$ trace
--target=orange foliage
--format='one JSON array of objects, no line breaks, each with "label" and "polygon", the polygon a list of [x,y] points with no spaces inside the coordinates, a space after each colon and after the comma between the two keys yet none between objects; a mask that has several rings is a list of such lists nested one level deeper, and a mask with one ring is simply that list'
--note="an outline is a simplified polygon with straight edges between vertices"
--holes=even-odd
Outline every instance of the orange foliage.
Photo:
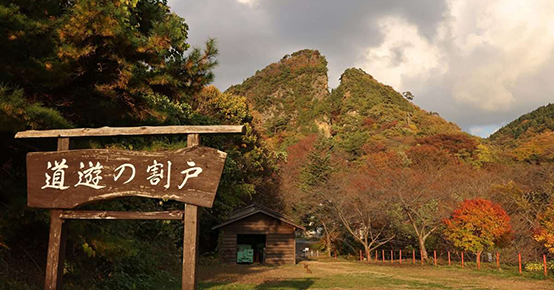
[{"label": "orange foliage", "polygon": [[419,144],[426,145],[430,145],[447,151],[451,154],[455,154],[463,152],[467,152],[471,154],[477,149],[478,143],[475,139],[464,134],[452,133],[454,134],[446,134],[438,134],[423,138],[417,140]]},{"label": "orange foliage", "polygon": [[299,175],[303,165],[307,163],[307,155],[314,150],[314,147],[317,140],[317,134],[313,134],[306,137],[295,144],[288,147],[287,150],[287,158],[286,162],[281,163],[282,192],[285,192],[289,195],[294,196],[298,189]]},{"label": "orange foliage", "polygon": [[530,140],[522,144],[514,149],[511,153],[514,159],[519,161],[536,162],[538,163],[548,161],[554,161],[554,132],[545,132],[541,134],[536,136],[535,136]]},{"label": "orange foliage", "polygon": [[363,119],[363,126],[369,129],[371,129],[372,125],[377,121],[375,119],[370,117],[367,117]]},{"label": "orange foliage", "polygon": [[450,163],[453,159],[448,153],[447,151],[441,149],[431,145],[420,145],[422,146],[411,147],[407,152],[409,159],[415,164],[420,164],[424,163],[431,164],[435,164],[437,165]]},{"label": "orange foliage", "polygon": [[365,154],[369,154],[374,153],[383,152],[387,151],[387,145],[384,141],[378,140],[376,140],[368,139],[364,145],[362,145],[362,150]]},{"label": "orange foliage", "polygon": [[394,121],[387,123],[381,125],[381,130],[386,130],[394,127],[398,125],[398,120],[394,120]]},{"label": "orange foliage", "polygon": [[539,214],[538,219],[539,226],[535,229],[535,233],[533,237],[536,241],[544,245],[550,253],[554,253],[554,203],[552,203],[543,214]]},{"label": "orange foliage", "polygon": [[306,161],[306,156],[314,150],[314,146],[318,138],[317,134],[312,134],[297,142],[296,144],[292,145],[287,148],[287,160],[286,165],[287,169],[297,171]]},{"label": "orange foliage", "polygon": [[402,165],[402,160],[398,154],[394,151],[380,151],[382,152],[371,153],[367,155],[366,164],[371,167],[378,169],[383,169],[394,168]]},{"label": "orange foliage", "polygon": [[446,226],[445,233],[445,238],[453,243],[456,247],[466,251],[470,251],[479,254],[484,250],[505,245],[511,238],[511,231],[510,218],[501,206],[493,203],[489,200],[477,198],[463,201],[459,206],[452,214],[451,218],[443,220]]}]

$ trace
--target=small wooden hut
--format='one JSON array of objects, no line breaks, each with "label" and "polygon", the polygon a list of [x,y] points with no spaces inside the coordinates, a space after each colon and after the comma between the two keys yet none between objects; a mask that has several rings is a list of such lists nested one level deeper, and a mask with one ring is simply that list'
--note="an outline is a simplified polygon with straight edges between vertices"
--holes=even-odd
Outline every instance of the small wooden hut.
[{"label": "small wooden hut", "polygon": [[257,204],[253,204],[236,212],[226,221],[212,228],[213,230],[220,229],[220,254],[224,262],[229,263],[254,263],[279,264],[296,264],[296,255],[295,234],[297,229],[305,230],[305,228],[294,223],[281,214],[266,207]]}]

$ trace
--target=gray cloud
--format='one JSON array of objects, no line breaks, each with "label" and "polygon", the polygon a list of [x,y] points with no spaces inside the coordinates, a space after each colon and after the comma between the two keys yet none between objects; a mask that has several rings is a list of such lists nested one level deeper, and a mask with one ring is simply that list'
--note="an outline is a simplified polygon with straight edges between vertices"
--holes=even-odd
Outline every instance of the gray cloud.
[{"label": "gray cloud", "polygon": [[220,65],[216,70],[215,85],[223,90],[233,84],[239,83],[267,65],[278,60],[285,55],[304,48],[319,49],[329,62],[330,87],[336,86],[341,73],[348,67],[360,67],[384,83],[391,85],[400,91],[411,90],[416,96],[415,103],[424,109],[437,112],[448,120],[458,123],[464,130],[482,134],[546,103],[554,101],[554,86],[549,73],[554,67],[552,52],[554,48],[554,22],[549,18],[554,9],[548,0],[524,1],[464,1],[438,0],[412,1],[391,0],[373,1],[282,0],[278,1],[262,0],[176,0],[169,2],[174,12],[184,17],[190,28],[190,43],[199,47],[209,37],[217,38],[220,51]]},{"label": "gray cloud", "polygon": [[421,1],[338,1],[319,0],[291,1],[243,1],[256,3],[252,5],[242,4],[235,0],[210,0],[196,1],[170,1],[173,11],[184,17],[190,27],[190,42],[198,47],[208,36],[218,39],[220,50],[220,66],[216,71],[217,78],[215,84],[222,89],[239,82],[270,63],[279,60],[282,56],[304,48],[318,49],[327,57],[329,64],[331,86],[336,86],[340,75],[346,68],[356,66],[365,48],[381,43],[383,36],[375,21],[382,15],[394,14],[419,21],[423,34],[431,38],[434,34],[437,22],[441,20],[445,7],[442,1],[429,0]]}]

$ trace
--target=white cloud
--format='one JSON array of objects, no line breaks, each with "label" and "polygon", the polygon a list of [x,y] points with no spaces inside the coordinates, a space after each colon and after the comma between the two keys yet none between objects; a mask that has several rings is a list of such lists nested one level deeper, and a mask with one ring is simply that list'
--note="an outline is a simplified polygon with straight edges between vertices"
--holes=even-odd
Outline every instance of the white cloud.
[{"label": "white cloud", "polygon": [[260,0],[235,0],[238,2],[242,4],[248,5],[252,7],[253,6],[254,6],[259,3],[257,2]]},{"label": "white cloud", "polygon": [[484,113],[491,112],[507,112],[526,102],[528,97],[517,93],[516,85],[522,85],[521,79],[528,80],[550,61],[554,50],[554,18],[550,16],[554,11],[554,1],[547,0],[525,1],[514,0],[464,1],[452,1],[448,2],[450,10],[438,27],[436,35],[431,38],[425,38],[418,30],[416,25],[408,22],[399,16],[384,16],[378,21],[384,40],[377,46],[368,48],[361,66],[382,82],[389,84],[399,90],[412,90],[414,84],[424,91],[432,91],[433,86],[437,87],[447,83],[451,101],[457,104],[471,107]]},{"label": "white cloud", "polygon": [[[384,83],[392,86],[398,90],[402,90],[402,79],[411,76],[415,76],[427,78],[432,70],[439,68],[443,65],[441,62],[441,52],[437,47],[421,36],[416,25],[409,23],[401,17],[390,16],[379,19],[378,24],[385,37],[383,42],[379,46],[368,49],[364,56],[365,60],[361,66],[379,80]],[[443,67],[440,71],[445,71],[447,67]]]},{"label": "white cloud", "polygon": [[450,72],[457,77],[453,83],[452,94],[455,101],[468,104],[488,112],[508,110],[523,100],[524,96],[514,96],[514,85],[519,79],[535,72],[544,63],[550,59],[554,46],[554,20],[551,16],[553,10],[552,1],[527,1],[511,0],[509,1],[451,1],[451,17],[444,25],[449,27],[455,49],[450,52],[450,59],[457,64],[453,68],[464,68],[463,73]]}]

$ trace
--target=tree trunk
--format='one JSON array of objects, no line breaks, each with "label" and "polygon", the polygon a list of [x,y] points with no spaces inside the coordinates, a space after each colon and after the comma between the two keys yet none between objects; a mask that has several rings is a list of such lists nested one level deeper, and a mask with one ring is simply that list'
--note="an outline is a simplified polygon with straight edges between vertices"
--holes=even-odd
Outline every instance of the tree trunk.
[{"label": "tree trunk", "polygon": [[479,251],[475,254],[477,254],[476,260],[477,262],[477,266],[480,271],[481,267],[481,257],[482,251]]},{"label": "tree trunk", "polygon": [[331,243],[330,236],[328,235],[326,235],[326,250],[329,258],[330,257],[332,256]]},{"label": "tree trunk", "polygon": [[426,261],[428,260],[428,256],[425,244],[426,239],[422,237],[418,237],[420,250],[421,255],[421,259],[424,261]]},{"label": "tree trunk", "polygon": [[323,229],[324,227],[326,242],[326,250],[328,257],[330,257],[332,256],[331,249],[331,240],[329,232],[325,223],[322,223]]},{"label": "tree trunk", "polygon": [[371,260],[370,249],[368,245],[364,244],[364,249],[366,254],[367,260],[368,263]]}]

